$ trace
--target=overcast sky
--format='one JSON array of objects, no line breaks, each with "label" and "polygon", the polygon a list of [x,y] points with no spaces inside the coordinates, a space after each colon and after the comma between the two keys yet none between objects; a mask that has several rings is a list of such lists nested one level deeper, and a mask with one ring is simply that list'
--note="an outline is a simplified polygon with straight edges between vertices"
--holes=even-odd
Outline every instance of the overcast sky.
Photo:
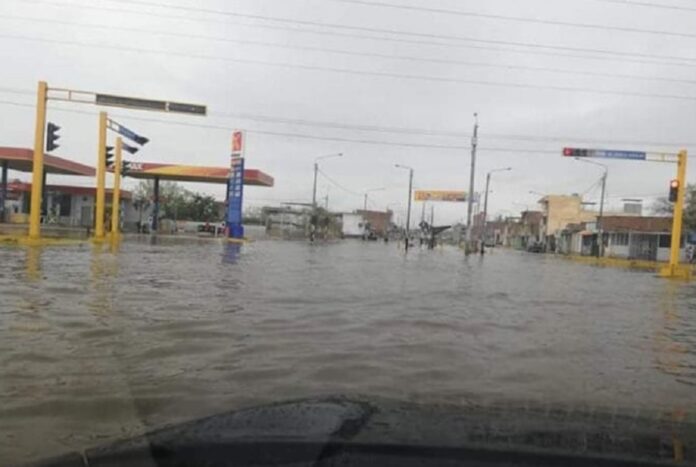
[{"label": "overcast sky", "polygon": [[[562,158],[561,148],[573,146],[674,152],[695,142],[696,72],[696,6],[687,0],[645,0],[642,5],[610,0],[388,0],[357,2],[334,0],[3,0],[0,4],[0,55],[3,62],[0,87],[0,146],[32,147],[36,81],[47,80],[48,86],[207,104],[208,117],[183,117],[110,108],[112,118],[152,139],[135,160],[221,166],[227,166],[232,128],[247,129],[247,167],[260,169],[275,177],[275,188],[247,187],[246,202],[252,205],[311,200],[313,159],[321,155],[343,152],[344,158],[322,161],[321,168],[332,180],[319,177],[319,198],[328,194],[331,209],[347,211],[362,207],[365,189],[386,188],[370,194],[371,207],[383,209],[389,204],[398,212],[405,209],[408,173],[393,167],[396,162],[414,167],[416,188],[468,190],[473,113],[478,112],[481,126],[476,188],[482,191],[487,170],[511,166],[513,171],[494,174],[489,211],[509,216],[536,205],[540,193],[584,193],[589,201],[598,200],[600,167]],[[61,147],[54,153],[90,165],[96,164],[97,106],[49,102],[49,119],[62,126]],[[667,192],[674,165],[643,162],[609,161],[608,195],[611,207],[618,208],[623,197],[651,199]],[[452,222],[466,218],[466,204],[437,204],[437,221]],[[93,185],[93,180],[53,176],[48,182]],[[222,186],[190,185],[192,189],[224,197]],[[28,175],[13,172],[10,177],[28,180]],[[660,9],[653,5],[686,7]]]}]

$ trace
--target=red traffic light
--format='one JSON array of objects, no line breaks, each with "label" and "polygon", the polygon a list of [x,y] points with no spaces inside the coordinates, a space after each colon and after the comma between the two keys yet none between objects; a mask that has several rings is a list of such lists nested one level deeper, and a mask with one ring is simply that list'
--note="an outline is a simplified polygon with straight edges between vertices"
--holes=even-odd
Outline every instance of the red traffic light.
[{"label": "red traffic light", "polygon": [[669,196],[668,198],[670,202],[675,202],[678,200],[679,194],[679,189],[680,185],[679,180],[673,179],[670,183],[670,187]]},{"label": "red traffic light", "polygon": [[592,157],[593,151],[588,149],[574,148],[569,148],[567,147],[563,149],[563,157]]}]

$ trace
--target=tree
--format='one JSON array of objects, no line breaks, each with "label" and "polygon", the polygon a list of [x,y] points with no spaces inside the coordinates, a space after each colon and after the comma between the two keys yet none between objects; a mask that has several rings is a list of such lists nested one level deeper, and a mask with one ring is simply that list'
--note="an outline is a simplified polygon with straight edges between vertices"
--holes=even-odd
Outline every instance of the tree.
[{"label": "tree", "polygon": [[221,220],[219,214],[217,207],[218,205],[216,201],[212,196],[195,193],[192,196],[187,206],[188,210],[187,215],[190,220],[202,222],[215,222]]},{"label": "tree", "polygon": [[[201,222],[215,222],[220,220],[216,202],[213,196],[193,192],[184,188],[175,182],[161,182],[159,191],[160,205],[159,213],[161,217],[176,220],[187,220]],[[142,211],[150,206],[154,201],[154,181],[148,180],[142,180],[134,190],[134,204],[139,211],[142,223]]]},{"label": "tree", "polygon": [[[683,214],[683,220],[684,230],[690,231],[692,230],[696,230],[696,185],[690,184],[686,186],[686,193],[685,204]],[[656,200],[652,207],[653,214],[660,215],[672,216],[674,208],[674,204],[668,201],[667,197],[661,197]]]}]

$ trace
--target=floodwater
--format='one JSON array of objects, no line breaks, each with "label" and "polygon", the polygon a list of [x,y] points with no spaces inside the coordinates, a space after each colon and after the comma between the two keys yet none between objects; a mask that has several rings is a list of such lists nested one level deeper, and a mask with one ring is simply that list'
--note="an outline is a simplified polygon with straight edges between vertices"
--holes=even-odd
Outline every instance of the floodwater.
[{"label": "floodwater", "polygon": [[696,286],[661,280],[650,273],[585,266],[554,257],[499,250],[484,257],[465,258],[459,249],[413,250],[406,255],[393,244],[352,241],[322,244],[260,240],[240,248],[214,241],[160,239],[157,243],[131,239],[123,242],[117,253],[88,244],[40,249],[0,248],[0,465],[42,458],[128,436],[163,425],[261,403],[328,394],[369,395],[426,402],[465,403],[478,400],[524,400],[637,410],[696,411]]}]

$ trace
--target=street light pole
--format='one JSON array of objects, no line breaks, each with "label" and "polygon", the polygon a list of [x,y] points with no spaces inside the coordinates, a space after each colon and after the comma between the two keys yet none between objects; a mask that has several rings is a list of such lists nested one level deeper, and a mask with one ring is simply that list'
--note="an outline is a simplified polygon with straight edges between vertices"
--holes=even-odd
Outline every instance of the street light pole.
[{"label": "street light pole", "polygon": [[408,199],[407,216],[405,229],[406,233],[406,243],[405,248],[407,252],[409,248],[410,236],[410,226],[411,206],[412,192],[413,176],[414,170],[410,167],[398,164],[395,164],[395,167],[404,169],[409,170],[409,176]]},{"label": "street light pole", "polygon": [[597,220],[597,230],[598,240],[597,257],[604,257],[603,226],[603,218],[605,197],[607,176],[608,176],[608,166],[604,164],[586,159],[575,157],[575,160],[603,167],[604,171],[601,181],[602,181],[601,191],[600,208]]},{"label": "street light pole", "polygon": [[480,252],[481,255],[485,254],[486,227],[487,225],[487,214],[489,191],[489,187],[492,173],[497,172],[509,171],[513,169],[510,167],[505,168],[492,170],[487,173],[486,182],[483,214],[482,225],[481,245]]},{"label": "street light pole", "polygon": [[468,198],[467,221],[466,243],[465,248],[465,253],[469,255],[469,250],[472,238],[472,214],[475,179],[476,154],[478,139],[478,116],[476,112],[474,115],[475,120],[474,127],[474,131],[471,142],[472,147],[471,154],[471,159],[470,180]]}]

